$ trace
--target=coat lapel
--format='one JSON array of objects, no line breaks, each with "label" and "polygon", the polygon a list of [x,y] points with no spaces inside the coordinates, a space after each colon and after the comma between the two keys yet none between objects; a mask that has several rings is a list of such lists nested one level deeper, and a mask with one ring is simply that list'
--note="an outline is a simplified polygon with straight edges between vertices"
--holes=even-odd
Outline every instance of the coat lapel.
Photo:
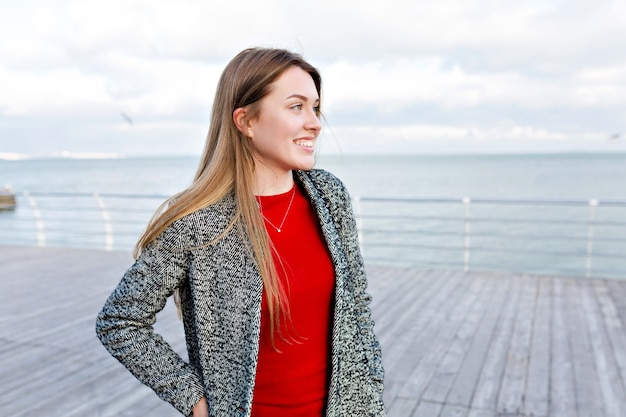
[{"label": "coat lapel", "polygon": [[340,386],[340,369],[339,358],[344,356],[341,350],[346,347],[341,343],[342,331],[342,319],[346,310],[346,296],[345,292],[346,278],[349,274],[347,258],[342,246],[339,231],[334,219],[342,215],[333,209],[334,205],[329,196],[325,194],[323,185],[319,184],[305,171],[296,171],[296,175],[309,197],[316,211],[322,231],[326,241],[335,269],[335,300],[333,320],[331,366],[331,376],[327,406],[328,417],[335,416],[331,411],[341,409],[341,395],[338,390]]}]

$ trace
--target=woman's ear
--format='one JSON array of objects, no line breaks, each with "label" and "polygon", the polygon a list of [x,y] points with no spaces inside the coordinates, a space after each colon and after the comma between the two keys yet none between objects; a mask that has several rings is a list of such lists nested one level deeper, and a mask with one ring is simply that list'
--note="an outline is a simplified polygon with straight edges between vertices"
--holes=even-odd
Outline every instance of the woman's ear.
[{"label": "woman's ear", "polygon": [[243,108],[237,108],[233,113],[233,119],[234,123],[238,130],[246,136],[251,136],[251,129],[250,129],[247,117],[247,109],[242,107]]}]

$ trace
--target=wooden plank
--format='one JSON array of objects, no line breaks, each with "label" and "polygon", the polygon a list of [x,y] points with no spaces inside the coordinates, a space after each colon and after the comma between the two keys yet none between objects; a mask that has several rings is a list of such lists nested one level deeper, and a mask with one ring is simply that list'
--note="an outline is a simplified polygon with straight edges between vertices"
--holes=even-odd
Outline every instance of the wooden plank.
[{"label": "wooden plank", "polygon": [[468,409],[471,408],[472,400],[479,379],[488,359],[487,355],[493,342],[495,330],[504,306],[510,301],[508,296],[512,280],[500,276],[487,277],[492,290],[486,299],[480,300],[481,316],[478,326],[472,337],[471,344],[463,361],[453,386],[445,402],[460,405]]},{"label": "wooden plank", "polygon": [[473,408],[469,410],[467,417],[500,417],[497,412],[493,409],[489,409],[489,410]]},{"label": "wooden plank", "polygon": [[395,315],[388,315],[392,320],[385,329],[384,323],[380,324],[381,330],[376,333],[383,344],[387,339],[391,339],[395,342],[383,353],[386,366],[391,368],[397,365],[404,366],[401,362],[402,356],[411,345],[415,337],[428,321],[429,313],[434,311],[437,305],[442,305],[446,297],[458,281],[458,279],[451,279],[447,276],[437,277],[438,278],[424,279],[433,283],[422,292],[416,294],[412,291],[404,290],[402,292],[410,295],[403,302],[399,300],[396,304],[399,308]]},{"label": "wooden plank", "polygon": [[410,416],[417,407],[418,401],[412,398],[397,398],[391,405],[388,409],[388,417],[405,417]]},{"label": "wooden plank", "polygon": [[540,278],[538,282],[532,331],[529,352],[529,358],[527,374],[527,380],[523,404],[523,414],[534,416],[547,416],[549,412],[550,374],[551,331],[552,325],[551,303],[552,295],[552,280]]},{"label": "wooden plank", "polygon": [[624,286],[624,280],[605,280],[606,284],[609,290],[609,295],[612,301],[615,306],[617,314],[623,326],[626,326],[626,286]]},{"label": "wooden plank", "polygon": [[414,313],[424,305],[424,301],[430,298],[433,293],[445,283],[445,279],[420,279],[420,276],[413,271],[406,271],[407,273],[400,276],[400,282],[387,295],[384,301],[378,304],[377,307],[384,309],[384,314],[379,315],[376,321],[377,331],[377,336],[383,341],[387,336],[392,337],[397,329],[402,327],[406,320],[412,320]]},{"label": "wooden plank", "polygon": [[405,387],[405,381],[409,380],[419,386],[425,386],[423,379],[418,378],[414,379],[409,376],[418,365],[427,352],[431,351],[432,343],[437,340],[437,334],[444,326],[447,313],[456,300],[461,298],[464,292],[471,282],[461,274],[452,275],[447,279],[442,279],[443,287],[423,303],[421,312],[415,316],[401,332],[388,342],[383,341],[383,360],[389,376],[385,381],[386,388],[385,399],[391,402],[401,389],[405,397],[410,398],[421,395],[422,388],[418,391],[406,392],[414,387]]},{"label": "wooden plank", "polygon": [[425,401],[421,401],[418,407],[410,417],[439,417],[442,408],[442,404]]},{"label": "wooden plank", "polygon": [[[418,293],[423,291],[422,287],[426,287],[433,283],[429,280],[425,280],[421,277],[430,271],[421,270],[417,270],[413,268],[390,268],[375,265],[367,268],[368,284],[368,291],[376,294],[370,305],[386,315],[397,302],[396,298],[400,288],[416,290]],[[373,276],[375,279],[368,279]]]},{"label": "wooden plank", "polygon": [[[68,412],[73,411],[74,401],[84,401],[84,399],[94,398],[94,392],[84,388],[89,386],[91,381],[96,380],[100,385],[101,389],[112,389],[110,385],[114,379],[110,377],[112,371],[101,373],[99,364],[90,364],[65,373],[59,379],[55,378],[41,383],[36,391],[38,400],[34,401],[31,395],[21,396],[16,396],[11,403],[2,408],[4,415],[17,416],[42,416],[46,415],[62,416]],[[119,386],[115,389],[124,389],[117,380]]]},{"label": "wooden plank", "polygon": [[42,346],[35,348],[26,346],[23,350],[29,354],[30,358],[23,358],[19,356],[13,356],[15,363],[11,365],[3,364],[3,378],[1,382],[2,389],[0,393],[0,404],[8,404],[16,401],[20,392],[41,392],[43,386],[74,372],[85,366],[85,362],[77,360],[72,355],[64,355],[64,352],[48,348],[47,346]]},{"label": "wooden plank", "polygon": [[[594,283],[594,289],[605,323],[607,334],[610,340],[612,349],[612,353],[615,359],[619,380],[619,386],[622,392],[626,393],[626,323],[621,320],[617,305],[615,303],[614,293],[612,292],[614,285],[609,286],[608,283],[613,283],[610,281],[599,281]],[[626,415],[625,411],[622,415]]]},{"label": "wooden plank", "polygon": [[584,291],[582,301],[583,306],[586,313],[587,324],[589,329],[591,346],[593,350],[595,365],[599,380],[599,386],[602,396],[602,403],[604,411],[604,415],[608,417],[622,417],[626,415],[626,395],[619,371],[619,367],[615,359],[613,352],[613,347],[604,322],[604,318],[600,311],[595,295],[598,291],[598,287],[603,284],[600,282],[589,283],[589,291]]},{"label": "wooden plank", "polygon": [[508,279],[511,280],[510,289],[506,297],[506,302],[489,347],[487,357],[489,358],[483,366],[480,377],[476,385],[472,401],[472,410],[495,410],[497,407],[497,401],[503,374],[506,365],[508,353],[510,349],[511,338],[523,282],[519,276],[514,276]]},{"label": "wooden plank", "polygon": [[586,316],[588,312],[581,308],[581,301],[589,289],[585,280],[573,280],[573,284],[567,288],[567,308],[568,330],[572,352],[574,360],[573,365],[577,411],[578,417],[592,417],[605,415],[600,401],[601,393],[598,385],[599,379],[595,366],[595,360],[589,334],[589,329],[586,322]]},{"label": "wooden plank", "polygon": [[[435,392],[439,389],[440,383],[434,388],[430,388],[434,378],[443,378],[443,376],[436,374],[441,364],[455,335],[462,324],[467,311],[483,287],[483,281],[467,275],[459,283],[454,290],[440,306],[440,308],[435,310],[436,314],[430,318],[428,325],[415,341],[416,350],[419,354],[418,360],[413,360],[412,365],[403,368],[404,372],[394,370],[403,382],[397,396],[408,398],[424,398],[424,393],[428,388]],[[409,362],[409,357],[402,362]]]},{"label": "wooden plank", "polygon": [[514,327],[509,351],[499,395],[497,408],[499,413],[504,414],[508,413],[515,414],[521,414],[522,410],[528,367],[528,355],[531,338],[537,288],[537,279],[529,276],[524,276],[522,291],[520,295],[519,305]]},{"label": "wooden plank", "polygon": [[[443,403],[447,403],[448,395],[458,376],[481,319],[494,291],[493,280],[483,279],[476,281],[480,286],[473,290],[475,296],[466,298],[467,302],[463,314],[459,316],[459,324],[458,329],[447,345],[436,346],[435,348],[444,350],[445,354],[437,369],[435,374],[423,396],[424,400]],[[466,389],[472,390],[474,386],[467,386]]]},{"label": "wooden plank", "polygon": [[174,407],[158,398],[153,391],[138,383],[135,388],[123,391],[117,390],[118,395],[105,402],[102,399],[98,402],[103,404],[99,410],[102,416],[126,416],[131,417],[135,416],[168,417],[180,416],[180,414]]},{"label": "wooden plank", "polygon": [[446,351],[446,346],[452,338],[464,314],[462,301],[475,281],[460,274],[456,274],[456,280],[448,280],[456,284],[447,291],[443,291],[439,294],[443,299],[436,298],[432,299],[435,303],[429,311],[418,318],[420,331],[415,332],[415,337],[409,349],[405,350],[398,362],[398,366],[390,368],[391,381],[397,382],[391,386],[395,395],[405,398],[420,398],[435,373],[439,363]]},{"label": "wooden plank", "polygon": [[439,417],[466,417],[468,413],[468,408],[464,406],[454,405],[455,404],[446,403],[440,413]]},{"label": "wooden plank", "polygon": [[575,360],[569,340],[568,313],[568,304],[567,297],[570,292],[566,289],[574,284],[572,279],[556,278],[553,283],[552,312],[551,352],[550,387],[550,406],[549,415],[553,417],[577,417],[577,411],[573,365]]}]

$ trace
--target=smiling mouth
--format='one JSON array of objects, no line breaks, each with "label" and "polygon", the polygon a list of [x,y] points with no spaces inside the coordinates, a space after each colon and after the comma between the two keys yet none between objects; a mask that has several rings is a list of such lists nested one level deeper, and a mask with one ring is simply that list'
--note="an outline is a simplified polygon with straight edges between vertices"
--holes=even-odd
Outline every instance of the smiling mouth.
[{"label": "smiling mouth", "polygon": [[312,148],[314,144],[314,140],[300,139],[295,141],[294,141],[297,145],[305,147]]}]

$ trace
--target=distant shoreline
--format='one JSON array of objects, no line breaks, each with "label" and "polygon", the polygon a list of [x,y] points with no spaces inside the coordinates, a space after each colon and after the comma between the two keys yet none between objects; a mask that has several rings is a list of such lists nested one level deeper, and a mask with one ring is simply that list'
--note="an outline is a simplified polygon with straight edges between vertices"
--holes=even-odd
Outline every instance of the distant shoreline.
[{"label": "distant shoreline", "polygon": [[0,160],[9,161],[37,160],[54,159],[119,159],[126,158],[126,155],[122,154],[112,153],[86,152],[70,152],[65,151],[61,152],[57,152],[42,154],[7,153],[0,153]]},{"label": "distant shoreline", "polygon": [[[579,155],[607,155],[626,156],[626,150],[619,149],[614,151],[600,150],[568,150],[564,151],[548,150],[505,151],[501,150],[489,152],[482,150],[478,150],[474,152],[444,151],[438,151],[418,153],[354,153],[329,153],[321,154],[318,158],[357,157],[399,157],[403,158],[408,157],[429,157],[444,156],[448,157],[495,156],[532,156]],[[84,152],[53,152],[55,153],[43,154],[0,153],[0,161],[58,160],[62,159],[71,160],[100,160],[123,159],[158,159],[181,158],[200,158],[199,154],[191,154],[169,155],[161,154],[147,155],[112,153]]]}]

